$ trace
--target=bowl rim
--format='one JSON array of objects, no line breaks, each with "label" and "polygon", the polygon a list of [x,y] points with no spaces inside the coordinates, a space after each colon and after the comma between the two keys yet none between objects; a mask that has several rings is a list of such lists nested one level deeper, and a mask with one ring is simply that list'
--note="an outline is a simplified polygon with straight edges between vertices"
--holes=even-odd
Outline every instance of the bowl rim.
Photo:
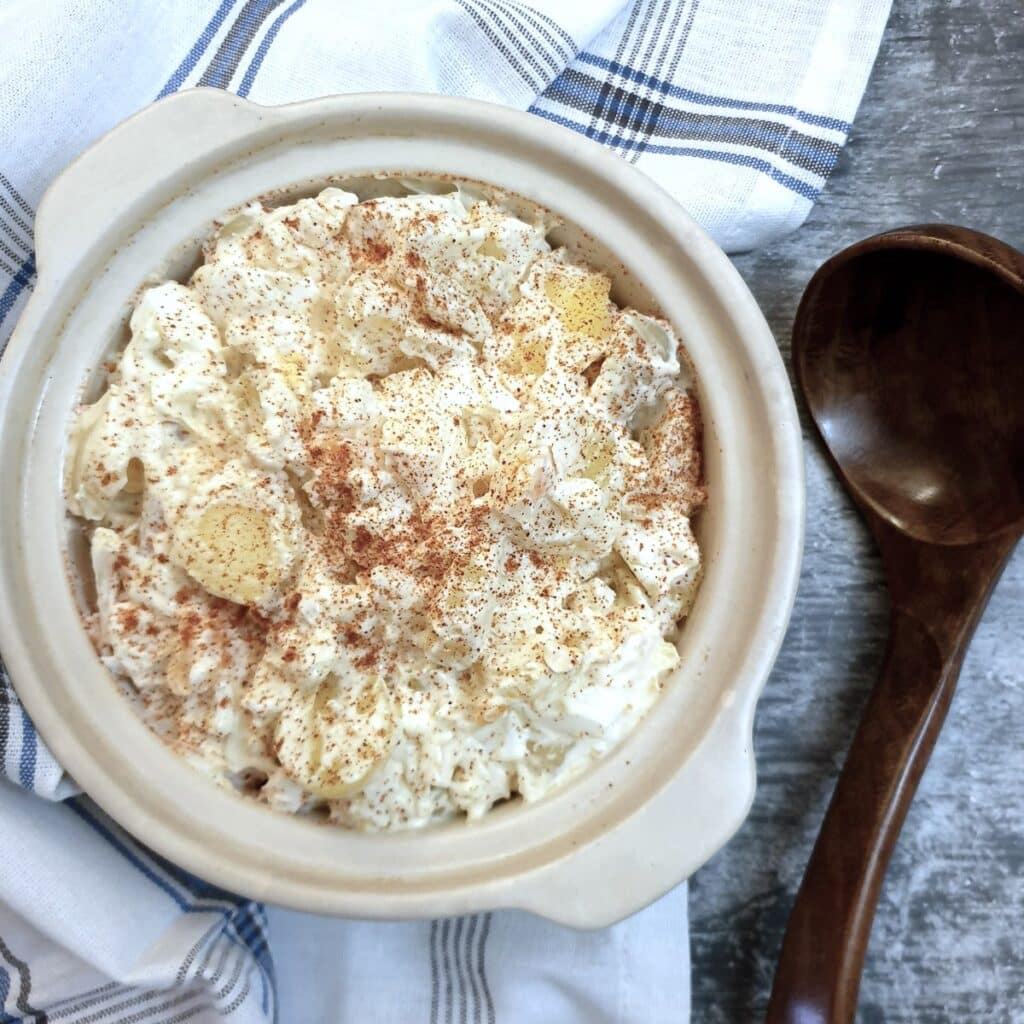
[{"label": "bowl rim", "polygon": [[[720,708],[698,747],[678,769],[707,780],[717,757],[731,757],[730,786],[709,782],[703,813],[715,815],[712,825],[686,855],[664,857],[626,894],[551,905],[554,893],[564,898],[583,864],[593,873],[629,845],[620,826],[542,863],[526,863],[511,876],[444,885],[429,892],[385,888],[385,893],[332,891],[321,882],[283,884],[243,869],[204,849],[201,835],[177,833],[151,813],[141,816],[130,791],[120,791],[61,720],[61,708],[39,672],[33,644],[24,638],[17,622],[21,592],[12,573],[29,508],[0,507],[0,532],[17,537],[0,551],[0,644],[20,697],[47,744],[105,810],[159,852],[196,873],[242,893],[307,910],[377,917],[433,916],[502,906],[529,909],[563,923],[585,927],[611,923],[656,898],[706,861],[741,825],[753,800],[755,781],[752,735],[754,709],[780,647],[796,596],[803,542],[805,500],[801,434],[793,395],[777,345],[752,295],[723,252],[654,181],[600,145],[535,116],[484,102],[414,93],[354,94],[265,108],[214,89],[199,89],[172,95],[134,115],[88,149],[50,187],[36,216],[39,279],[0,364],[0,411],[3,433],[13,432],[7,411],[20,379],[28,374],[33,335],[43,330],[48,305],[77,270],[95,260],[105,207],[75,218],[85,188],[104,175],[118,156],[129,162],[125,177],[144,185],[145,167],[130,164],[128,148],[175,123],[199,127],[191,142],[192,156],[237,153],[257,133],[315,121],[344,123],[351,129],[382,116],[435,118],[467,131],[489,129],[511,141],[531,144],[601,178],[608,188],[664,215],[674,239],[713,287],[716,300],[728,309],[737,337],[764,376],[756,381],[766,405],[778,485],[775,496],[779,521],[766,588],[774,602],[763,608],[744,663],[744,678]],[[21,484],[34,437],[34,422],[23,425],[15,443],[0,445],[0,471],[15,473]],[[81,251],[77,264],[68,249]],[[31,578],[19,581],[31,592]]]}]

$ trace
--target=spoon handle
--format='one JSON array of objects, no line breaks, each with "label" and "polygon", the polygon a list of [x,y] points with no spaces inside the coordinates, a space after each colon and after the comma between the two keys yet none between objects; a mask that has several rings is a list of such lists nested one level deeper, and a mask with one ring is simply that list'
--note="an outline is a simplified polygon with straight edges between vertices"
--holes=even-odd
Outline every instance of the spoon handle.
[{"label": "spoon handle", "polygon": [[966,548],[931,548],[892,534],[876,523],[876,535],[895,584],[887,649],[879,677],[863,713],[797,895],[785,935],[766,1018],[768,1024],[847,1024],[854,1020],[861,972],[878,895],[893,847],[949,706],[966,649],[992,588],[1013,546],[1013,537]]}]

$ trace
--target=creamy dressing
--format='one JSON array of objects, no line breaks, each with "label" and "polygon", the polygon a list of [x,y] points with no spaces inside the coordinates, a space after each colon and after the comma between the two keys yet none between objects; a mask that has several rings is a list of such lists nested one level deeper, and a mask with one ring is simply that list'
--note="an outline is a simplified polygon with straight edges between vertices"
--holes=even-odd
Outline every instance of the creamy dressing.
[{"label": "creamy dressing", "polygon": [[376,830],[415,827],[463,813],[475,819],[512,794],[538,800],[616,745],[649,710],[679,658],[673,641],[694,597],[701,565],[689,518],[702,503],[699,413],[669,324],[610,302],[608,280],[548,245],[544,217],[529,222],[465,192],[368,200],[329,188],[317,197],[271,210],[252,203],[219,230],[188,286],[169,281],[144,291],[131,318],[131,339],[98,402],[78,410],[66,470],[67,507],[87,523],[97,595],[92,631],[105,665],[136,688],[141,713],[164,740],[201,770],[288,813],[323,808],[343,826]]}]

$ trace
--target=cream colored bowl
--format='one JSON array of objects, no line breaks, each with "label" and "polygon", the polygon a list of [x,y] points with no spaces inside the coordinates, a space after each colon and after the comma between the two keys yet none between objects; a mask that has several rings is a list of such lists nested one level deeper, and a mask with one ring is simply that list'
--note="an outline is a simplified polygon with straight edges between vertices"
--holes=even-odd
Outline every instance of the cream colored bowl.
[{"label": "cream colored bowl", "polygon": [[[40,207],[36,226],[39,278],[0,367],[0,647],[24,703],[49,747],[88,793],[138,839],[200,876],[252,897],[313,911],[382,918],[453,914],[500,907],[524,908],[573,926],[602,926],[630,914],[690,875],[735,832],[748,812],[756,784],[751,735],[754,707],[782,640],[796,591],[803,530],[804,490],[798,421],[789,384],[772,336],[755,302],[726,257],[669,197],[634,167],[592,142],[531,115],[471,101],[415,95],[354,95],[267,109],[214,90],[199,90],[167,98],[121,125],[78,159],[53,185]],[[680,645],[682,664],[653,711],[622,746],[573,784],[536,804],[507,804],[472,826],[461,822],[411,833],[368,836],[276,813],[219,788],[177,758],[139,721],[99,662],[85,633],[67,567],[75,560],[74,527],[65,517],[60,480],[70,412],[84,392],[98,387],[98,365],[123,345],[131,298],[148,278],[188,274],[215,217],[246,200],[276,190],[290,196],[382,171],[469,177],[515,191],[566,218],[565,239],[613,276],[615,297],[643,309],[659,307],[678,329],[698,373],[710,501],[698,524],[707,572]]]}]

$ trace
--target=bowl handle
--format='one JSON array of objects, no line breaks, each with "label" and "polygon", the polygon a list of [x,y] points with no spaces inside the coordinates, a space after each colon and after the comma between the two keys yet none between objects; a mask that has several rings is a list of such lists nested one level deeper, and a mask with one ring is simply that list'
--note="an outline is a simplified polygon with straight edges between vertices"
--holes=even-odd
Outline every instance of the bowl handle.
[{"label": "bowl handle", "polygon": [[[256,125],[276,117],[276,112],[215,88],[197,88],[173,94],[141,110],[90,146],[53,181],[40,203],[35,224],[36,260],[39,278],[59,279],[126,209],[161,177],[161,170],[182,166],[183,150],[191,161],[209,155],[250,133]],[[187,162],[181,174],[188,175]]]}]

